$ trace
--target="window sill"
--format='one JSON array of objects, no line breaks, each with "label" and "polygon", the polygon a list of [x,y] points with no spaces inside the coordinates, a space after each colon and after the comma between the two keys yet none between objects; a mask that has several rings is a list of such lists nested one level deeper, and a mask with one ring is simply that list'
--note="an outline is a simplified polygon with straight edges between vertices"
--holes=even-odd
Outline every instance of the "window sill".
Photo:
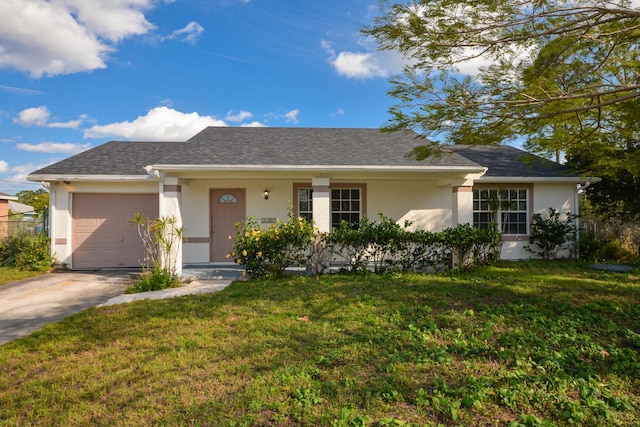
[{"label": "window sill", "polygon": [[503,241],[529,241],[530,237],[529,235],[503,235],[502,238]]}]

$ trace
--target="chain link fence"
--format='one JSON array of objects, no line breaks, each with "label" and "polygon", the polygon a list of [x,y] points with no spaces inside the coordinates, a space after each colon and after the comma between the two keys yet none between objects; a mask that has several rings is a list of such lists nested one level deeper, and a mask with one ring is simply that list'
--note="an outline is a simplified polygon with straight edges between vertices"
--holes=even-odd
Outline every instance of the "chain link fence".
[{"label": "chain link fence", "polygon": [[33,218],[25,217],[20,214],[11,214],[1,217],[0,218],[0,240],[8,237],[43,234],[48,236],[49,232],[49,219],[48,210],[44,210],[40,217]]}]

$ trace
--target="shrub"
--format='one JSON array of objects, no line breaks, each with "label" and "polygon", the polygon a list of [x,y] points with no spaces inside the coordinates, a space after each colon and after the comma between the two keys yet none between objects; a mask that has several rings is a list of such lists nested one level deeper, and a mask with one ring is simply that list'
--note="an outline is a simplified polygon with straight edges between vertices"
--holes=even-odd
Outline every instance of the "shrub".
[{"label": "shrub", "polygon": [[[442,269],[448,262],[450,254],[446,251],[442,233],[435,233],[423,230],[417,230],[412,232],[406,230],[404,238],[397,253],[396,262],[397,267],[402,271],[434,271]],[[405,225],[409,226],[410,222]]]},{"label": "shrub", "polygon": [[440,238],[443,248],[442,252],[448,260],[449,267],[455,269],[469,269],[475,266],[488,264],[495,261],[499,258],[502,241],[502,234],[494,228],[481,229],[470,224],[461,224],[453,228],[444,229],[440,234]]},{"label": "shrub", "polygon": [[29,235],[11,236],[6,238],[0,245],[0,265],[14,267],[19,270],[32,271],[46,271],[52,267],[53,263],[53,259],[50,253],[50,240],[46,235],[39,234],[34,236]]},{"label": "shrub", "polygon": [[315,233],[312,223],[301,217],[295,217],[290,208],[287,222],[279,222],[264,229],[259,225],[255,217],[248,217],[246,222],[237,224],[238,231],[232,252],[227,256],[235,258],[237,263],[245,266],[246,272],[250,277],[273,276],[278,276],[283,274],[286,268],[295,263],[305,266],[307,259],[306,252],[310,245]]},{"label": "shrub", "polygon": [[449,267],[466,269],[498,259],[501,245],[501,234],[495,230],[479,229],[467,224],[435,233],[421,230],[417,231],[406,230],[411,224],[408,220],[402,227],[392,219],[379,214],[380,221],[376,222],[365,217],[355,226],[346,222],[329,234],[314,231],[313,224],[302,218],[296,218],[290,213],[288,222],[275,224],[264,230],[254,217],[249,217],[246,222],[237,225],[238,231],[233,251],[228,257],[234,257],[237,263],[245,266],[246,272],[252,278],[270,275],[282,275],[285,269],[294,263],[307,266],[308,274],[318,274],[328,271],[331,261],[342,261],[345,270],[356,273],[369,271],[370,266],[377,273],[396,271],[436,271]]},{"label": "shrub", "polygon": [[530,244],[524,248],[531,253],[544,259],[555,259],[562,248],[571,250],[575,249],[575,243],[577,235],[577,228],[575,223],[576,215],[567,213],[564,220],[560,218],[562,214],[550,207],[548,212],[544,214],[533,214],[533,222],[531,226]]},{"label": "shrub", "polygon": [[145,269],[136,279],[132,284],[127,287],[126,292],[127,294],[143,292],[154,291],[180,286],[181,283],[177,275],[171,273],[168,269],[158,268],[151,268],[149,269]]},{"label": "shrub", "polygon": [[174,257],[175,245],[181,242],[183,233],[182,227],[178,227],[178,219],[174,216],[161,217],[154,220],[136,213],[135,217],[130,220],[137,225],[137,230],[145,248],[145,257],[142,264],[143,273],[127,289],[127,293],[132,293],[158,290],[180,286],[181,282],[177,272],[176,261]]},{"label": "shrub", "polygon": [[623,243],[614,238],[599,237],[594,231],[581,231],[578,247],[580,259],[587,261],[604,261],[628,263],[639,263],[639,257],[623,245]]}]

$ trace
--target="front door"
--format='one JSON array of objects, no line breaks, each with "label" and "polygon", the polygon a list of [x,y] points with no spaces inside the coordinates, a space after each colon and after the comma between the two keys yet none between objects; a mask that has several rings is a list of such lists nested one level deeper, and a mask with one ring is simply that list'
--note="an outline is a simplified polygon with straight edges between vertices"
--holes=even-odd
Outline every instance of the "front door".
[{"label": "front door", "polygon": [[211,192],[210,204],[211,222],[210,226],[211,240],[211,262],[218,262],[229,261],[226,256],[232,251],[234,239],[229,239],[229,236],[235,237],[237,230],[234,225],[245,220],[245,189],[213,189]]}]

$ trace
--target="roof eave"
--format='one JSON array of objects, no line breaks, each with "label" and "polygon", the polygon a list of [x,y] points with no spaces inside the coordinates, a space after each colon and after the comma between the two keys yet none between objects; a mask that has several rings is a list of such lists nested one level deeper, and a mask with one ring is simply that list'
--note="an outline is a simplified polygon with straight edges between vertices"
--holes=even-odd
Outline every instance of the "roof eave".
[{"label": "roof eave", "polygon": [[481,183],[555,183],[567,183],[584,184],[588,182],[593,183],[600,182],[602,178],[594,177],[531,177],[493,176],[487,177],[486,176],[478,179],[476,182]]},{"label": "roof eave", "polygon": [[36,182],[43,181],[49,182],[58,181],[153,181],[157,178],[147,175],[100,175],[96,174],[92,175],[88,174],[31,174],[26,177],[27,180]]},{"label": "roof eave", "polygon": [[174,173],[178,172],[209,171],[253,171],[258,172],[299,170],[311,172],[391,172],[448,172],[471,173],[484,173],[487,168],[479,166],[418,166],[396,165],[251,165],[236,165],[232,164],[222,165],[195,165],[160,164],[146,166],[144,170],[151,171],[167,172]]}]

